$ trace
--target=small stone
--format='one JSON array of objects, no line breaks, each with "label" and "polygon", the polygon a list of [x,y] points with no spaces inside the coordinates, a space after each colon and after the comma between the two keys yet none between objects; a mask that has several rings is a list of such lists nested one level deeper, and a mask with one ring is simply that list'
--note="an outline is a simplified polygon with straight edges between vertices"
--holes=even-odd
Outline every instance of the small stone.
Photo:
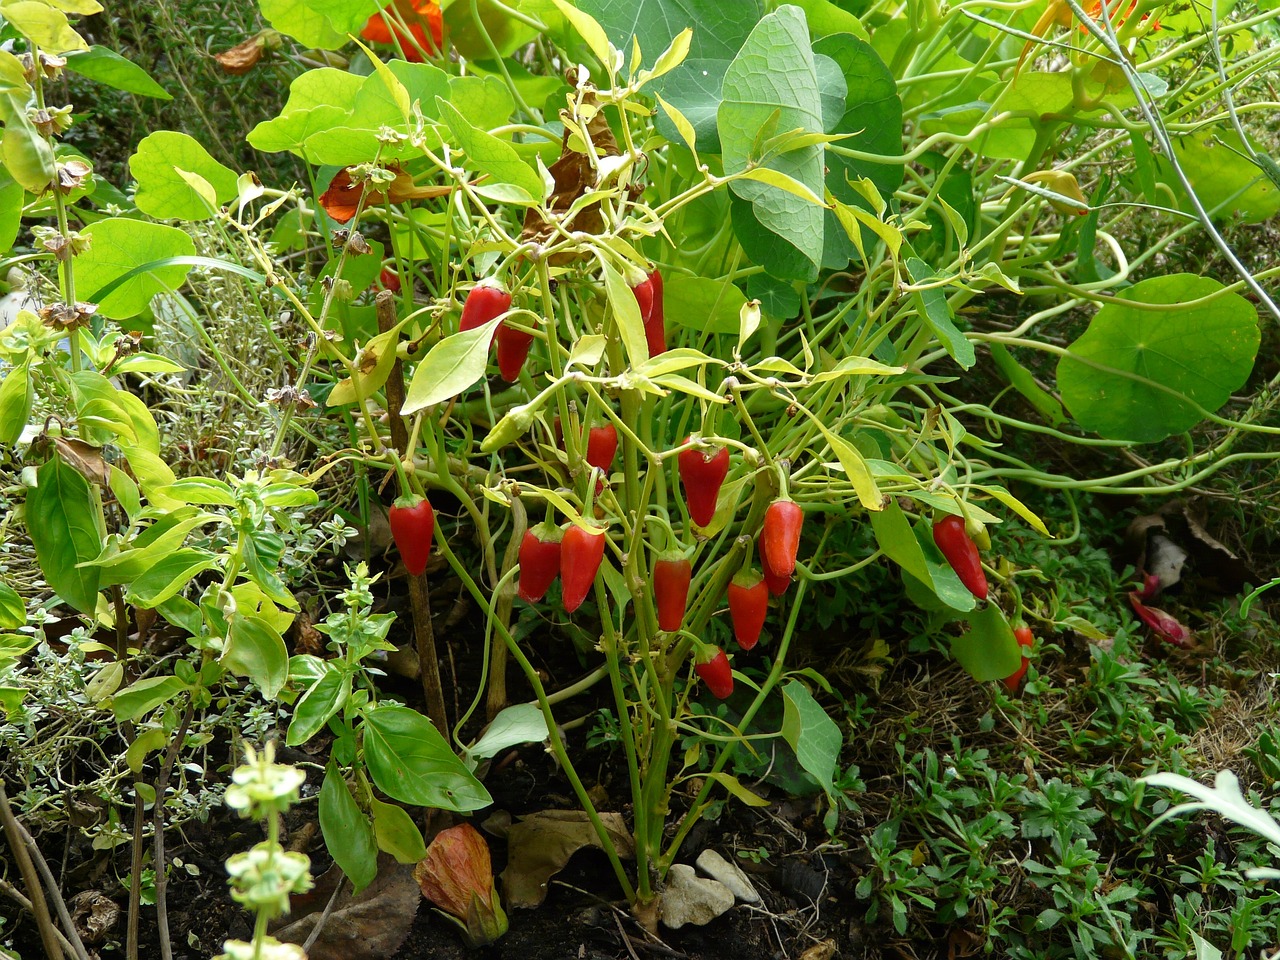
[{"label": "small stone", "polygon": [[708,848],[701,852],[696,861],[697,867],[710,877],[718,881],[731,891],[738,901],[755,904],[761,902],[760,896],[746,875],[737,864],[727,861],[715,850]]},{"label": "small stone", "polygon": [[661,919],[663,924],[671,929],[678,929],[688,924],[701,926],[720,916],[732,907],[735,901],[733,893],[723,884],[718,881],[699,877],[693,867],[683,864],[675,864],[669,870],[661,901]]}]

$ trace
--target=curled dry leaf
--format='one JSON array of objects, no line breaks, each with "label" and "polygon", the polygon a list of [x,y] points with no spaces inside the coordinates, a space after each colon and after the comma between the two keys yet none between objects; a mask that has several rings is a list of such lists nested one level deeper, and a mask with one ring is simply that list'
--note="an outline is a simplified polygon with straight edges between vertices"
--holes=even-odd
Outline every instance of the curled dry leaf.
[{"label": "curled dry leaf", "polygon": [[[591,159],[581,148],[581,141],[575,135],[575,126],[568,111],[561,111],[561,118],[565,125],[560,156],[549,169],[555,185],[546,205],[552,218],[559,221],[562,229],[595,234],[601,233],[604,227],[599,202],[588,204],[577,211],[571,222],[563,219],[576,201],[596,185],[596,176]],[[597,110],[586,126],[597,156],[601,159],[620,155],[617,143],[603,111],[596,108],[594,94],[584,95],[584,108]],[[521,243],[546,241],[559,233],[555,223],[543,217],[537,205],[527,211],[520,239]],[[557,254],[550,263],[558,265],[586,255],[579,252]]]},{"label": "curled dry leaf", "polygon": [[415,866],[413,873],[423,896],[455,920],[462,929],[468,944],[474,947],[493,943],[507,931],[508,923],[495,888],[488,846],[483,837],[467,822],[440,832],[428,847],[426,857]]},{"label": "curled dry leaf", "polygon": [[[600,841],[586,814],[580,811],[542,811],[522,818],[508,829],[508,865],[502,874],[503,885],[509,907],[538,907],[545,899],[549,880],[566,865],[573,854],[584,847],[600,848]],[[600,818],[611,838],[619,855],[625,858],[634,857],[634,842],[621,816],[616,813],[600,813]]]},{"label": "curled dry leaf", "polygon": [[[257,66],[257,62],[269,48],[280,44],[280,35],[271,29],[241,42],[230,49],[213,55],[224,72],[240,78]],[[274,45],[271,39],[268,35],[274,35]]]},{"label": "curled dry leaf", "polygon": [[439,185],[417,186],[410,175],[397,165],[386,168],[393,173],[395,178],[387,189],[368,189],[365,181],[356,181],[351,177],[349,169],[344,168],[335,175],[328,188],[321,196],[319,202],[327,214],[338,222],[347,223],[353,218],[363,197],[367,206],[389,200],[394,203],[446,195],[453,188]]}]

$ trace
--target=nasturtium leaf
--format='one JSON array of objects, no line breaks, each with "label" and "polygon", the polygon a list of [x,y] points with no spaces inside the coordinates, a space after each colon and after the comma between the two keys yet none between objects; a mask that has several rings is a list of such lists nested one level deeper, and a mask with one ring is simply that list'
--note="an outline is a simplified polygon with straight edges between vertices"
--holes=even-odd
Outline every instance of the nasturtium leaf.
[{"label": "nasturtium leaf", "polygon": [[436,97],[449,98],[450,87],[448,74],[432,64],[390,60],[385,65],[386,73],[376,72],[366,77],[352,105],[352,115],[348,124],[377,132],[382,125],[407,132],[406,118],[400,104],[405,101],[410,105],[417,102],[424,117],[430,119],[437,118]]},{"label": "nasturtium leaf", "polygon": [[981,682],[999,680],[1012,675],[1021,665],[1022,652],[1004,615],[996,603],[987,603],[968,615],[969,628],[959,637],[952,640],[951,651],[957,661],[974,679]]},{"label": "nasturtium leaf", "polygon": [[334,29],[344,34],[359,33],[370,17],[387,5],[379,0],[306,0],[306,5],[317,13],[325,17]]},{"label": "nasturtium leaf", "polygon": [[448,78],[448,98],[458,111],[480,129],[489,130],[503,125],[508,122],[515,107],[511,93],[503,82],[494,76],[466,76]]},{"label": "nasturtium leaf", "polygon": [[668,321],[702,332],[733,334],[738,332],[741,308],[747,302],[740,289],[730,281],[678,274],[664,280],[664,294],[665,314]]},{"label": "nasturtium leaf", "polygon": [[454,2],[443,10],[444,23],[447,28],[450,46],[466,61],[485,60],[492,58],[490,41],[502,57],[508,57],[521,47],[532,41],[537,35],[533,29],[511,15],[507,6],[501,6],[493,0],[478,0],[476,7],[484,32],[476,24],[470,3]]},{"label": "nasturtium leaf", "polygon": [[247,136],[249,143],[257,149],[267,152],[289,151],[298,153],[307,137],[330,126],[337,126],[351,114],[351,105],[366,79],[347,71],[328,67],[306,71],[290,82],[289,95],[279,115],[273,119],[260,122]]},{"label": "nasturtium leaf", "polygon": [[[195,256],[195,243],[187,233],[171,226],[124,218],[109,218],[90,225],[81,232],[91,239],[90,248],[76,260],[77,289],[88,299],[96,299],[98,291],[137,268],[173,257]],[[146,308],[152,296],[158,293],[171,292],[181,286],[190,270],[189,264],[163,266],[132,276],[99,302],[99,313],[109,319],[122,320],[136,316]]]},{"label": "nasturtium leaf", "polygon": [[98,569],[77,565],[96,558],[102,549],[101,509],[82,475],[55,455],[36,470],[36,486],[28,489],[26,501],[27,530],[35,549],[37,562],[47,583],[68,604],[82,613],[91,615],[96,611],[99,582]]},{"label": "nasturtium leaf", "polygon": [[1071,345],[1057,367],[1058,386],[1066,406],[1083,428],[1108,438],[1136,442],[1155,442],[1189,429],[1203,418],[1195,405],[1214,413],[1247,380],[1257,354],[1260,336],[1255,308],[1240,295],[1223,292],[1219,281],[1190,273],[1154,277],[1132,286],[1098,311],[1084,334]]},{"label": "nasturtium leaf", "polygon": [[[851,135],[838,143],[837,147],[896,158],[902,155],[902,107],[894,77],[870,44],[846,33],[823,37],[814,44],[815,55],[826,57],[839,68],[847,87],[842,113],[828,129],[829,133]],[[850,184],[863,178],[870,179],[883,199],[891,198],[902,182],[905,166],[898,162],[877,163],[843,156],[836,150],[826,150],[826,188],[840,201],[870,210],[870,203]],[[833,212],[826,215],[824,266],[841,270],[855,254],[854,246],[846,231],[837,224]],[[870,236],[869,228],[862,227],[864,236]]]},{"label": "nasturtium leaf", "polygon": [[[1172,142],[1179,165],[1190,181],[1201,204],[1217,219],[1224,220],[1234,216],[1246,223],[1261,223],[1280,211],[1280,191],[1254,162],[1241,155],[1246,152],[1237,134],[1224,125],[1197,129],[1194,133],[1173,138]],[[1166,157],[1159,155],[1154,158],[1157,181],[1167,184],[1183,210],[1193,212],[1192,206]]]},{"label": "nasturtium leaf", "polygon": [[815,39],[834,34],[851,34],[862,40],[868,40],[868,32],[858,17],[831,0],[794,0],[795,4],[804,10],[811,34]]},{"label": "nasturtium leaf", "polygon": [[308,0],[259,0],[259,7],[263,17],[275,29],[294,38],[307,47],[330,50],[338,49],[348,42],[347,32],[335,29],[327,17],[319,15]]},{"label": "nasturtium leaf", "polygon": [[822,130],[830,133],[844,114],[846,98],[848,91],[844,74],[838,62],[830,57],[817,52],[815,44],[814,60],[821,103]]},{"label": "nasturtium leaf", "polygon": [[[803,13],[796,6],[784,5],[758,23],[726,71],[717,118],[726,175],[739,172],[754,164],[762,130],[780,134],[799,129],[809,133],[822,133],[822,109],[816,68]],[[784,279],[815,279],[822,258],[824,225],[822,207],[776,187],[752,181],[736,181],[731,184],[732,195],[751,204],[752,217],[762,229],[750,230],[749,219],[735,216],[735,233],[749,256],[772,275]],[[771,157],[766,166],[788,175],[821,197],[823,190],[823,149],[814,144]]]},{"label": "nasturtium leaf", "polygon": [[359,808],[337,766],[331,761],[327,766],[319,797],[318,818],[326,847],[334,861],[351,880],[356,894],[368,886],[377,876],[377,846],[372,823]]},{"label": "nasturtium leaf", "polygon": [[69,53],[67,57],[67,68],[87,78],[112,88],[139,95],[169,101],[173,97],[141,67],[112,50],[101,45],[93,45],[86,51]]},{"label": "nasturtium leaf", "polygon": [[388,796],[406,803],[464,812],[487,806],[492,800],[487,790],[463,765],[443,737],[426,717],[404,706],[384,704],[367,711],[362,729],[366,764],[376,786]]},{"label": "nasturtium leaf", "polygon": [[[645,90],[657,92],[686,117],[696,130],[699,150],[715,154],[720,148],[715,116],[721,99],[721,82],[730,63],[766,10],[764,0],[736,0],[732,4],[716,0],[576,0],[576,5],[597,19],[614,46],[629,53],[633,35],[638,39],[645,65],[650,66],[684,28],[693,27],[690,49],[684,63],[655,81]],[[660,133],[669,140],[682,142],[671,120],[662,112],[655,118]]]},{"label": "nasturtium leaf", "polygon": [[129,162],[130,171],[137,182],[136,204],[140,210],[152,217],[163,220],[173,219],[195,221],[207,219],[217,213],[217,209],[211,209],[201,191],[182,175],[184,171],[198,175],[212,188],[218,204],[226,203],[237,194],[237,174],[213,158],[199,142],[186,134],[167,130],[152,133],[143,139]]}]

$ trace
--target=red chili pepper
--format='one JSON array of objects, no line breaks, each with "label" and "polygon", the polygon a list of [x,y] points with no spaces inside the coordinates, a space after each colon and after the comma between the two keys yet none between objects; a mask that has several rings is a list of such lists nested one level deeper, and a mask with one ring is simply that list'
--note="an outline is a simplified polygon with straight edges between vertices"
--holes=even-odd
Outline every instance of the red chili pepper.
[{"label": "red chili pepper", "polygon": [[654,562],[653,577],[653,588],[657,609],[659,630],[673,632],[681,628],[686,610],[691,578],[691,562],[679,553],[662,556]]},{"label": "red chili pepper", "polygon": [[420,575],[426,568],[432,543],[435,522],[433,508],[426,498],[415,495],[407,495],[397,499],[389,510],[389,522],[394,542],[409,573],[414,576]]},{"label": "red chili pepper", "polygon": [[603,557],[606,544],[605,530],[601,529],[593,533],[573,523],[563,535],[561,551],[561,573],[564,609],[569,613],[574,612],[584,601],[598,573]]},{"label": "red chili pepper", "polygon": [[732,670],[726,654],[717,647],[713,647],[706,658],[695,661],[694,670],[715,696],[722,700],[730,696],[733,688]]},{"label": "red chili pepper", "polygon": [[607,474],[612,467],[616,454],[619,442],[616,427],[611,423],[606,423],[599,426],[591,427],[588,432],[586,456],[585,458],[588,465],[598,468]]},{"label": "red chili pepper", "polygon": [[[1003,683],[1011,693],[1017,691],[1030,662],[1024,654],[1022,658],[1020,667],[1012,674],[1003,679]],[[1030,628],[1023,626],[1014,629],[1014,636],[1020,647],[1029,648],[1033,646],[1034,638]]]},{"label": "red chili pepper", "polygon": [[761,571],[770,596],[782,596],[787,590],[791,581],[790,577],[782,576],[773,571],[766,556],[761,550]]},{"label": "red chili pepper", "polygon": [[562,544],[562,532],[552,524],[544,523],[526,532],[520,546],[519,555],[520,574],[517,591],[519,596],[529,602],[536,602],[541,600],[560,572]]},{"label": "red chili pepper", "polygon": [[653,306],[653,287],[652,274],[646,276],[644,280],[630,287],[636,299],[642,321],[647,325]]},{"label": "red chili pepper", "polygon": [[804,516],[802,510],[793,500],[779,499],[771,503],[765,513],[760,540],[760,553],[776,577],[790,579],[794,571]]},{"label": "red chili pepper", "polygon": [[401,289],[401,281],[399,275],[394,268],[385,265],[381,270],[379,275],[378,282],[381,288],[398,293]]},{"label": "red chili pepper", "polygon": [[719,447],[708,453],[692,447],[678,454],[678,470],[684,490],[685,498],[691,520],[698,526],[705,527],[711,523],[715,514],[719,492],[730,467],[730,455],[727,447]]},{"label": "red chili pepper", "polygon": [[513,383],[518,379],[534,339],[534,335],[515,328],[505,321],[499,327],[496,335],[498,368],[503,379]]},{"label": "red chili pepper", "polygon": [[464,303],[459,327],[459,331],[468,331],[484,325],[509,309],[512,301],[512,295],[494,280],[482,280],[469,293]]},{"label": "red chili pepper", "polygon": [[964,586],[978,599],[986,600],[988,596],[988,584],[982,565],[978,548],[967,532],[964,519],[955,515],[948,515],[935,523],[932,532],[935,543]]},{"label": "red chili pepper", "polygon": [[641,306],[641,311],[650,357],[657,356],[667,350],[665,327],[663,293],[663,280],[660,272],[656,267],[640,286],[648,285],[648,296],[649,308],[645,310],[645,301],[637,291],[637,299]]},{"label": "red chili pepper", "polygon": [[735,575],[727,590],[728,603],[736,641],[744,651],[752,649],[757,643],[766,617],[770,592],[762,576],[754,570],[744,570]]}]

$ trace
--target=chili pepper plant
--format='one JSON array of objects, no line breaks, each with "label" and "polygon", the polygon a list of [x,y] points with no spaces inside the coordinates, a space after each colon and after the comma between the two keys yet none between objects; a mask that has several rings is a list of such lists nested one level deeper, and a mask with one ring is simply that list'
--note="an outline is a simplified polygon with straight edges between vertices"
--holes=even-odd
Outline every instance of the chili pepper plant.
[{"label": "chili pepper plant", "polygon": [[[10,247],[22,216],[42,230],[38,251],[20,258],[56,273],[56,297],[0,332],[0,440],[42,464],[27,469],[27,526],[48,584],[89,622],[152,610],[192,639],[175,672],[134,682],[122,631],[115,713],[132,724],[175,702],[202,709],[219,684],[251,680],[270,702],[295,700],[297,736],[336,725],[357,795],[333,766],[325,783],[347,823],[381,810],[356,761],[390,775],[411,761],[399,734],[368,753],[377,710],[402,734],[427,722],[402,706],[375,706],[359,664],[371,637],[336,661],[287,660],[275,613],[298,606],[276,569],[286,561],[280,511],[314,503],[313,486],[341,467],[361,470],[360,510],[398,498],[391,527],[420,602],[431,544],[484,612],[491,649],[489,715],[506,706],[504,659],[518,661],[543,715],[545,732],[629,899],[651,919],[665,874],[717,790],[754,803],[731,764],[746,738],[784,737],[827,793],[834,826],[839,736],[808,690],[821,679],[787,664],[805,596],[870,563],[893,562],[909,599],[939,612],[953,656],[980,681],[1015,680],[1024,649],[1009,623],[1030,609],[1000,553],[1000,521],[1011,513],[1048,532],[1008,483],[1143,493],[1185,490],[1233,460],[1246,433],[1268,433],[1269,392],[1230,420],[1215,413],[1247,379],[1258,347],[1257,305],[1280,318],[1271,298],[1222,241],[1213,216],[1266,217],[1280,202],[1251,188],[1276,165],[1238,136],[1239,169],[1208,157],[1212,142],[1235,137],[1231,102],[1207,133],[1181,121],[1275,55],[1264,51],[1188,78],[1166,110],[1167,80],[1266,18],[1199,27],[1155,0],[1114,8],[1054,0],[1047,9],[871,3],[861,19],[837,4],[652,0],[638,19],[616,2],[413,4],[414,25],[401,4],[267,4],[293,77],[286,106],[247,135],[256,150],[296,156],[308,187],[282,189],[221,165],[190,136],[160,130],[137,148],[132,200],[97,183],[91,166],[57,141],[71,113],[53,101],[52,80],[88,48],[58,2],[0,6],[15,53],[0,49],[0,118],[5,122],[0,242]],[[134,349],[154,294],[176,291],[198,266],[255,285],[265,328],[286,315],[300,335],[276,340],[290,377],[267,397],[276,428],[258,469],[227,479],[178,478],[159,457],[157,419],[111,376],[175,374],[171,360]],[[556,632],[516,639],[515,603],[538,603],[547,622],[588,634],[617,717],[630,789],[638,868],[625,869],[556,725],[558,711],[529,657],[529,644],[559,642]],[[999,431],[1023,428],[1080,446],[1153,445],[1133,470],[1085,478],[1050,472],[1002,450]],[[1238,276],[1141,275],[1141,268],[1192,229],[1209,234]],[[1132,257],[1115,235],[1136,202],[1174,218]],[[969,312],[995,296],[1027,299],[1014,327],[977,323]],[[828,548],[832,529],[869,523],[876,550],[855,558]],[[1009,386],[987,402],[959,389],[982,356]],[[1073,307],[1097,308],[1086,331],[1066,346],[1043,331]],[[299,463],[319,430],[340,427],[344,447],[321,461]],[[1209,418],[1220,430],[1192,449],[1157,446]],[[708,744],[706,763],[684,767],[672,747],[687,736]],[[791,719],[778,731],[757,728],[766,705],[781,698]],[[220,256],[198,257],[188,232],[217,233]],[[423,687],[441,734],[449,724],[429,679]],[[133,72],[96,72],[108,82],[141,84]],[[316,68],[315,49],[348,54]],[[486,692],[452,726],[454,741]],[[449,517],[428,501],[458,503]]]}]

